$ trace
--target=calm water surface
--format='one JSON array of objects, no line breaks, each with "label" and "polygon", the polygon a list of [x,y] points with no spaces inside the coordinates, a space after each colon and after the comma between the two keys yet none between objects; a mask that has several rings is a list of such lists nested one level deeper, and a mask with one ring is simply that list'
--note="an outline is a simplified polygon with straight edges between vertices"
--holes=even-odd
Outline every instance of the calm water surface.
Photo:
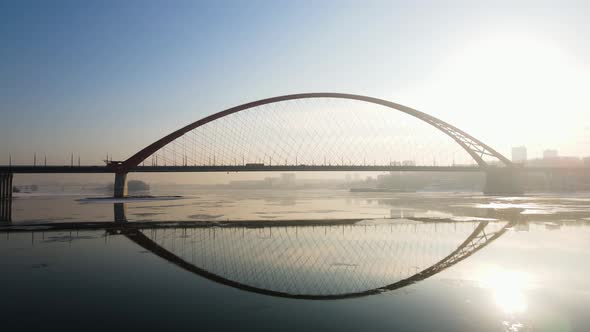
[{"label": "calm water surface", "polygon": [[590,226],[590,195],[535,195],[524,197],[488,197],[464,193],[353,193],[327,190],[271,191],[219,191],[187,192],[178,198],[129,200],[122,206],[119,201],[89,198],[88,194],[71,195],[23,194],[14,200],[12,222],[0,225],[0,280],[5,286],[0,307],[6,331],[38,329],[58,330],[155,329],[180,330],[319,330],[500,331],[588,331],[590,327]]}]

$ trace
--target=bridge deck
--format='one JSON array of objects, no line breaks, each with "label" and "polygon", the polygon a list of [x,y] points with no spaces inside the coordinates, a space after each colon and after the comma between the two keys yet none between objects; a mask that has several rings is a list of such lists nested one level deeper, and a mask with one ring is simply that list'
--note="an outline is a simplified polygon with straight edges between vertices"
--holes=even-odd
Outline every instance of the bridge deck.
[{"label": "bridge deck", "polygon": [[[138,166],[129,170],[129,172],[152,172],[156,173],[173,172],[289,172],[293,171],[314,172],[336,171],[349,172],[484,172],[486,169],[478,166],[410,166],[366,165],[362,166],[356,165],[259,165],[252,166],[233,165],[218,166]],[[24,165],[22,166],[0,166],[0,173],[40,174],[44,173],[48,174],[52,173],[56,174],[63,173],[115,173],[112,169],[106,166],[42,166]],[[590,172],[590,168],[564,168],[524,167],[520,169],[526,172],[581,172],[586,173]]]},{"label": "bridge deck", "polygon": [[[377,165],[365,166],[346,165],[342,166],[332,165],[258,165],[252,166],[232,165],[218,166],[138,166],[129,170],[129,172],[259,172],[312,171],[372,171],[381,172],[385,171],[426,172],[481,172],[482,168],[475,166],[455,166],[451,167],[429,166],[381,166]],[[106,166],[29,166],[0,166],[0,173],[113,173],[112,169]]]}]

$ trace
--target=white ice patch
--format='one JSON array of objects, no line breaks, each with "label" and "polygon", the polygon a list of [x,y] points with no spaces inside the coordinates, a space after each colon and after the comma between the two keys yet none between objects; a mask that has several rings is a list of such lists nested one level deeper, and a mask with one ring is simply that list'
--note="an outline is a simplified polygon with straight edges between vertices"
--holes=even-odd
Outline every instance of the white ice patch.
[{"label": "white ice patch", "polygon": [[421,222],[408,219],[400,218],[402,219],[396,219],[385,218],[381,219],[367,219],[356,222],[355,225],[375,225],[394,224],[420,224]]},{"label": "white ice patch", "polygon": [[451,220],[460,222],[477,221],[496,221],[499,219],[491,218],[476,217],[468,216],[458,216],[450,218]]},{"label": "white ice patch", "polygon": [[113,198],[95,197],[85,198],[77,200],[78,202],[86,204],[105,203],[111,204],[116,203],[122,203],[145,202],[162,201],[179,200],[184,198],[180,196],[154,196],[152,197],[137,197],[117,198]]},{"label": "white ice patch", "polygon": [[522,215],[548,215],[556,213],[554,212],[556,211],[548,210],[531,209],[527,209],[521,212]]}]

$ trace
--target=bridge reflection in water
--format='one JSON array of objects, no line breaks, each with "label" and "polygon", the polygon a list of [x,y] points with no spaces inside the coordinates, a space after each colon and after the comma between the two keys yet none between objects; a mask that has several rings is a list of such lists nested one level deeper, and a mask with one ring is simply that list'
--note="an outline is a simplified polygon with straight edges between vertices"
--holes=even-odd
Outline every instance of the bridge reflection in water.
[{"label": "bridge reflection in water", "polygon": [[[57,224],[40,225],[55,231],[74,230],[106,230],[107,235],[124,236],[143,248],[186,271],[215,282],[245,291],[277,297],[316,300],[330,300],[352,298],[373,295],[401,288],[430,277],[466,259],[498,238],[515,225],[517,221],[503,222],[414,222],[402,219],[390,221],[382,220],[369,220],[360,222],[327,220],[288,222],[236,222],[232,224],[214,224],[203,222],[166,223],[156,222],[127,222],[125,217],[126,203],[114,203],[114,223]],[[32,232],[30,227],[13,226],[3,229],[8,232]]]},{"label": "bridge reflection in water", "polygon": [[493,223],[484,221],[477,223],[406,223],[366,225],[350,224],[322,226],[220,227],[129,229],[116,231],[147,250],[185,270],[218,283],[246,291],[272,296],[314,300],[344,299],[372,295],[397,289],[425,279],[467,258],[505,233],[512,223]]}]

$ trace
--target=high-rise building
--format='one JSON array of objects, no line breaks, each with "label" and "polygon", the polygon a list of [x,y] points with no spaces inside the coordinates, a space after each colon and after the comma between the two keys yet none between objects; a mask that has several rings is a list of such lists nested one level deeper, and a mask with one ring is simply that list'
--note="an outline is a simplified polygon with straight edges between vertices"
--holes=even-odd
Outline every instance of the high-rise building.
[{"label": "high-rise building", "polygon": [[558,157],[558,151],[553,149],[548,149],[543,151],[543,159],[554,159]]},{"label": "high-rise building", "polygon": [[517,147],[513,147],[512,150],[512,161],[516,163],[525,163],[527,160],[527,150],[525,146],[519,146]]},{"label": "high-rise building", "polygon": [[296,177],[295,173],[284,173],[282,174],[281,175],[281,183],[283,186],[290,187],[294,187],[296,183]]}]

